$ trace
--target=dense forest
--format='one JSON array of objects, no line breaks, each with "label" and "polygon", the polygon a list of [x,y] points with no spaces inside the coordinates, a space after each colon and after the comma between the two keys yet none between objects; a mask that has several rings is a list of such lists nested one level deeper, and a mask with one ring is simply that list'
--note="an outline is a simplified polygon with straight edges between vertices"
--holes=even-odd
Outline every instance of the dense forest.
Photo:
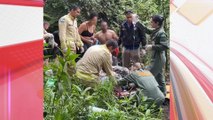
[{"label": "dense forest", "polygon": [[125,10],[131,10],[138,14],[142,23],[146,25],[149,25],[150,18],[152,15],[159,14],[163,15],[166,18],[165,23],[165,29],[168,34],[169,28],[169,0],[47,0],[44,9],[44,20],[48,21],[51,23],[51,27],[50,31],[53,31],[58,29],[57,25],[58,21],[59,18],[68,13],[68,9],[70,4],[76,4],[80,6],[81,8],[81,14],[79,18],[78,17],[78,22],[79,24],[86,20],[86,19],[90,12],[97,12],[99,16],[99,21],[104,20],[108,22],[111,28],[117,31],[119,30],[119,26],[124,19],[125,18],[124,13]]}]

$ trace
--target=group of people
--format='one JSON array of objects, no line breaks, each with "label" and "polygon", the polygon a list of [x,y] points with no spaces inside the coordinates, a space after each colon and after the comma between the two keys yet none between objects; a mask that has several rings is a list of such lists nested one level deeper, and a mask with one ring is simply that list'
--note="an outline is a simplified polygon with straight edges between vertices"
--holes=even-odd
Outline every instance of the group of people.
[{"label": "group of people", "polygon": [[[101,31],[96,32],[96,26],[98,19],[98,15],[95,13],[91,13],[87,21],[83,22],[78,28],[77,22],[77,18],[80,14],[81,10],[79,6],[74,5],[70,8],[70,12],[66,15],[60,18],[58,22],[59,29],[58,33],[60,42],[60,46],[56,43],[52,42],[51,45],[60,47],[64,53],[68,51],[66,50],[70,50],[74,53],[80,54],[80,58],[78,58],[76,68],[76,75],[79,79],[79,82],[88,87],[94,87],[99,84],[101,84],[101,80],[99,79],[101,71],[105,72],[107,76],[111,77],[115,77],[117,72],[113,71],[113,65],[117,65],[117,58],[119,51],[119,47],[123,48],[122,49],[122,66],[126,68],[132,68],[135,64],[140,64],[141,54],[145,54],[147,52],[152,52],[151,65],[147,68],[150,72],[149,74],[142,68],[134,70],[131,73],[137,73],[137,75],[141,77],[141,75],[149,76],[151,75],[154,80],[153,84],[162,94],[166,95],[166,88],[163,70],[166,60],[165,52],[169,47],[168,39],[163,29],[164,18],[160,15],[156,15],[152,16],[150,24],[152,29],[146,27],[140,23],[138,16],[129,10],[125,12],[126,20],[122,23],[120,27],[120,32],[117,36],[116,32],[108,28],[108,24],[106,21],[102,21],[100,25]],[[44,37],[46,40],[46,36],[51,42],[52,35],[44,31]],[[147,44],[146,34],[149,34],[152,42],[152,44]],[[142,72],[138,74],[138,71]],[[130,76],[133,74],[127,74]]]}]

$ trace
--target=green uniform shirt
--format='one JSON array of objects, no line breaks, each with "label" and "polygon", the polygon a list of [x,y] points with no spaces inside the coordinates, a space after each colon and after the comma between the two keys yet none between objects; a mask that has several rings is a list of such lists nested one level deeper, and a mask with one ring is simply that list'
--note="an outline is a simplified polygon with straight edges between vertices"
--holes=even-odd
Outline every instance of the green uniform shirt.
[{"label": "green uniform shirt", "polygon": [[151,72],[144,70],[140,70],[142,71],[137,71],[132,73],[125,78],[124,79],[124,80],[129,82],[134,83],[136,84],[139,89],[140,87],[142,94],[143,92],[143,95],[149,98],[154,100],[157,104],[158,105],[162,104],[165,98],[163,94],[159,88],[155,78],[151,73]]}]

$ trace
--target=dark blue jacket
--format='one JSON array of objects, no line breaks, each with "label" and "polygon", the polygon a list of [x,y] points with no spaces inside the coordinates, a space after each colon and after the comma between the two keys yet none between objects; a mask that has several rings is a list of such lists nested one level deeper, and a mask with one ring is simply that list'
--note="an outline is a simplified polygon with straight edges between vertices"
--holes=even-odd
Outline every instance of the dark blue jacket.
[{"label": "dark blue jacket", "polygon": [[144,46],[146,45],[146,41],[145,30],[142,24],[138,22],[135,25],[133,24],[128,25],[128,22],[126,21],[122,23],[120,28],[120,32],[118,44],[123,44],[124,47],[128,49],[135,49],[139,48],[139,47],[141,43],[143,47]]}]

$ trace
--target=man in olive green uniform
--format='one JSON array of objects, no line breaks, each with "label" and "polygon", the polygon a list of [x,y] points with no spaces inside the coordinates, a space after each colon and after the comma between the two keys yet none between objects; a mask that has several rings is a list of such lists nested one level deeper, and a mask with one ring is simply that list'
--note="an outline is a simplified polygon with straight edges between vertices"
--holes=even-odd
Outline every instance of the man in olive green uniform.
[{"label": "man in olive green uniform", "polygon": [[69,47],[72,52],[76,53],[77,49],[78,50],[82,52],[83,52],[83,44],[81,40],[80,36],[78,32],[77,22],[76,17],[80,15],[80,9],[79,7],[74,5],[71,9],[69,13],[66,15],[60,18],[59,21],[58,26],[59,24],[59,36],[61,44],[61,48],[65,53]]},{"label": "man in olive green uniform", "polygon": [[[156,103],[159,106],[164,102],[165,98],[163,94],[159,88],[159,86],[155,78],[150,71],[146,70],[143,70],[143,69],[140,64],[141,63],[134,63],[131,68],[132,72],[129,74],[125,76],[123,80],[119,81],[120,86],[121,85],[124,85],[130,83],[134,83],[138,89],[137,89],[139,97],[140,97],[138,102],[140,103],[142,101],[140,101],[142,96],[145,96]],[[139,94],[140,92],[143,94]]]},{"label": "man in olive green uniform", "polygon": [[152,44],[146,46],[146,50],[151,50],[152,52],[152,57],[150,71],[155,77],[157,81],[162,92],[166,95],[166,87],[165,80],[163,72],[163,69],[165,65],[166,61],[166,51],[169,47],[169,44],[167,36],[164,30],[163,29],[163,23],[164,19],[163,17],[159,15],[156,15],[152,17],[151,24],[152,28],[154,28],[154,30],[152,30],[146,29],[146,33],[151,34],[151,36]]}]

